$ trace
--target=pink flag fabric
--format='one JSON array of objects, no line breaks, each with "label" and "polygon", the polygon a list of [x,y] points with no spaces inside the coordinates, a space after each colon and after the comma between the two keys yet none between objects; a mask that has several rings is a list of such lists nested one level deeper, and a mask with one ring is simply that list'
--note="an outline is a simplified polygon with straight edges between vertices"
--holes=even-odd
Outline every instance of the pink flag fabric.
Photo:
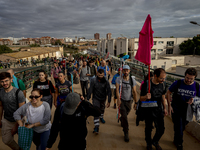
[{"label": "pink flag fabric", "polygon": [[151,48],[152,48],[154,43],[153,42],[153,35],[154,31],[152,29],[151,22],[151,18],[150,13],[147,17],[142,29],[139,33],[139,47],[136,54],[135,59],[147,65],[150,65],[151,63]]}]

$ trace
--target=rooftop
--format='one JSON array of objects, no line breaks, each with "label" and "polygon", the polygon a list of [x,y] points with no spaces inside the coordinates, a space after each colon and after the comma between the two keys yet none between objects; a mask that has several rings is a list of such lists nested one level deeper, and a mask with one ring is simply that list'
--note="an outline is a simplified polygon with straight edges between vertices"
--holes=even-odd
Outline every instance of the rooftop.
[{"label": "rooftop", "polygon": [[23,58],[26,57],[30,57],[39,55],[49,53],[55,52],[60,50],[59,49],[58,47],[33,47],[31,48],[27,48],[27,50],[30,49],[30,51],[22,51],[13,53],[9,53],[3,54],[2,55],[10,57],[17,59]]},{"label": "rooftop", "polygon": [[194,68],[198,71],[200,71],[200,64],[196,64],[198,65],[187,65],[177,66],[177,67],[190,68]]}]

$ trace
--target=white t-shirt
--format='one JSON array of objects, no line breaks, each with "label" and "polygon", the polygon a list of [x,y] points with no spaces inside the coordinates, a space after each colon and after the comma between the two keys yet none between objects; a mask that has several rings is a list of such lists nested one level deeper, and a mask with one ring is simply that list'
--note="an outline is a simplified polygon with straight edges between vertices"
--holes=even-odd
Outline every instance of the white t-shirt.
[{"label": "white t-shirt", "polygon": [[[30,104],[27,110],[27,118],[29,123],[33,124],[39,122],[43,119],[44,115],[45,109],[44,105],[40,105],[39,107],[34,107],[31,105]],[[51,123],[49,120],[49,123],[43,126],[34,127],[33,130],[38,133],[43,133],[41,132],[48,131],[51,127]]]}]

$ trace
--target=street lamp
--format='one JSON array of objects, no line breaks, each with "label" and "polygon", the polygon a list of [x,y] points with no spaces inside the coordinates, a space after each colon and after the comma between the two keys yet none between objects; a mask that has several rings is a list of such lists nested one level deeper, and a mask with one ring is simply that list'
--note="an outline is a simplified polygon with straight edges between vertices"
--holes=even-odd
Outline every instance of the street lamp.
[{"label": "street lamp", "polygon": [[200,24],[198,24],[198,23],[194,21],[190,21],[190,23],[196,25],[200,26]]}]

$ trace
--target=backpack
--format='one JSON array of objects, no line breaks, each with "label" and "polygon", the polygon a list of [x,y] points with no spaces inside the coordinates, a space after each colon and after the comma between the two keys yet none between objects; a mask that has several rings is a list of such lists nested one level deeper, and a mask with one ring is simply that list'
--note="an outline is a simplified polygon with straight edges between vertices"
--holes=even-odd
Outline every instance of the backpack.
[{"label": "backpack", "polygon": [[[96,77],[96,67],[94,65],[90,68],[94,69],[94,74]],[[91,74],[91,69],[90,72]],[[89,71],[89,68],[88,69]]]},{"label": "backpack", "polygon": [[18,96],[20,89],[17,89],[17,90],[15,94],[17,102],[17,106],[19,104],[18,100]]},{"label": "backpack", "polygon": [[19,80],[21,80],[17,78],[17,83],[19,88],[20,88],[19,84]]},{"label": "backpack", "polygon": [[[133,88],[133,80],[131,76],[129,76],[129,83],[125,83],[125,82],[123,82],[123,79],[122,82],[123,84],[130,84],[131,85],[131,89]],[[131,91],[132,91],[132,90]]]},{"label": "backpack", "polygon": [[[19,108],[18,104],[19,105],[18,95],[21,90],[19,89],[18,88],[15,94],[17,102],[17,107]],[[25,102],[26,104],[26,101]]]}]

